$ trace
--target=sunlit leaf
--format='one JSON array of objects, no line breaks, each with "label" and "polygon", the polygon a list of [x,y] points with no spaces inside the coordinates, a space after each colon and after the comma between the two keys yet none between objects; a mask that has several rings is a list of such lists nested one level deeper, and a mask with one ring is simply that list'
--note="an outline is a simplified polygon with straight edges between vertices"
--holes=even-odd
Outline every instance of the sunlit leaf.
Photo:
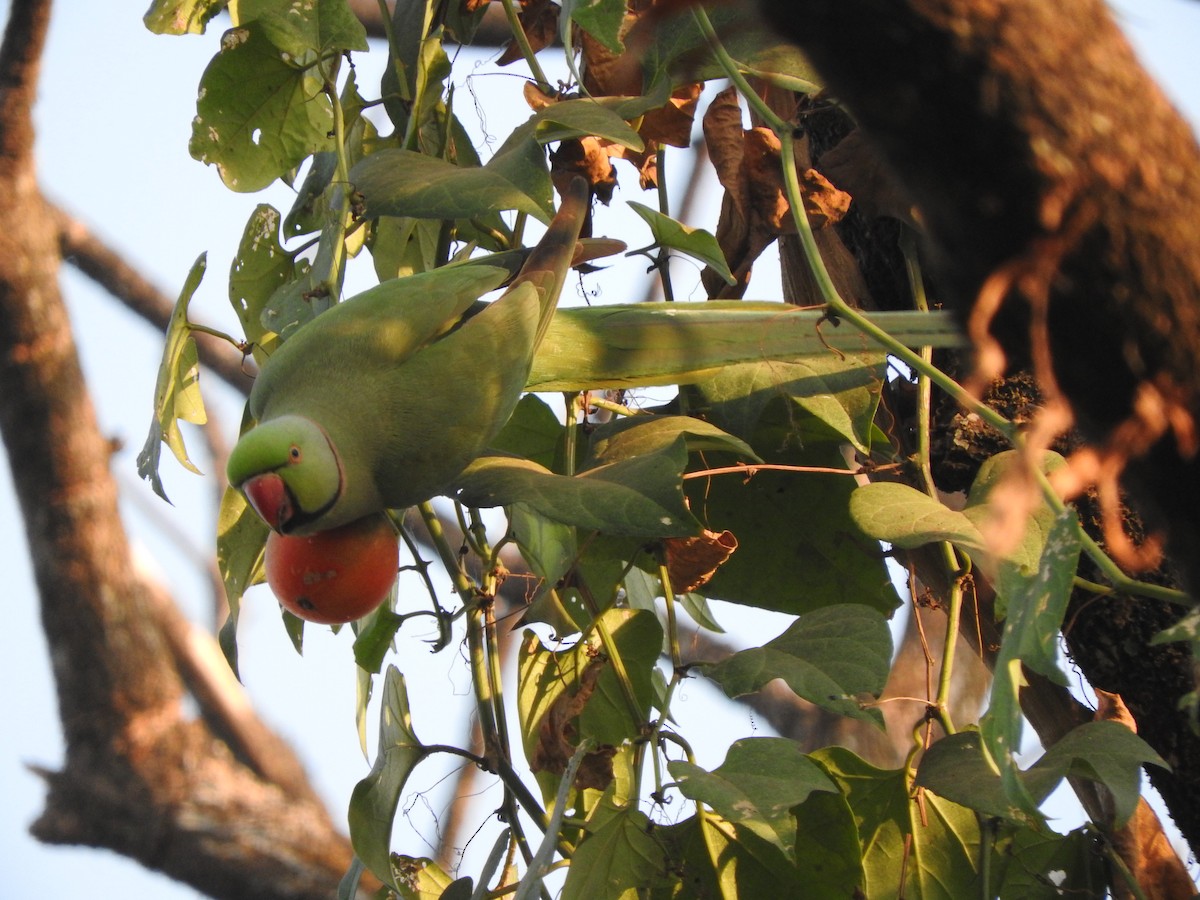
[{"label": "sunlit leaf", "polygon": [[[534,391],[565,391],[675,384],[693,384],[720,374],[729,365],[834,355],[831,350],[860,354],[870,348],[869,341],[856,329],[832,326],[821,311],[805,310],[780,303],[740,301],[642,303],[559,309],[536,356],[527,386]],[[908,346],[962,347],[967,344],[956,321],[950,314],[915,312],[884,312],[870,314],[871,321]],[[785,384],[789,379],[769,375],[772,384]],[[794,378],[805,378],[802,370]]]},{"label": "sunlit leaf", "polygon": [[[544,646],[532,632],[525,633],[518,662],[518,706],[523,746],[528,760],[548,798],[554,796],[563,769],[580,741],[590,737],[598,746],[617,746],[638,736],[654,699],[651,679],[662,645],[662,629],[653,613],[613,608],[602,614],[599,621],[570,649],[554,651]],[[601,628],[613,639],[611,645],[601,636]]]},{"label": "sunlit leaf", "polygon": [[758,430],[762,418],[772,403],[789,403],[785,426],[797,444],[806,445],[818,441],[850,442],[863,454],[870,453],[873,421],[884,382],[885,358],[878,352],[840,353],[825,352],[791,360],[767,360],[729,366],[697,386],[708,406],[713,423],[735,434],[747,436]]},{"label": "sunlit leaf", "polygon": [[841,788],[858,824],[864,874],[863,895],[869,897],[903,896],[915,900],[958,900],[979,895],[978,861],[980,837],[975,812],[927,792],[920,800],[912,794],[904,770],[883,770],[870,765],[845,748],[831,747],[811,754]]},{"label": "sunlit leaf", "polygon": [[[731,530],[739,542],[738,550],[718,569],[704,589],[708,597],[794,614],[803,614],[822,607],[850,602],[868,605],[888,614],[900,604],[880,547],[861,536],[848,511],[855,487],[854,478],[835,474],[762,470],[749,477],[736,473],[689,479],[685,483],[692,510],[711,530]],[[846,464],[835,444],[818,443],[810,447],[774,453],[768,461],[779,464],[843,468]],[[764,451],[776,449],[783,438],[776,436],[755,441]]]},{"label": "sunlit leaf", "polygon": [[257,22],[274,46],[296,59],[306,62],[315,61],[317,56],[347,51],[368,51],[365,28],[351,10],[345,0],[321,0],[317,3],[282,3],[277,0],[239,0],[236,4],[237,16],[234,25],[245,25],[251,22]]},{"label": "sunlit leaf", "polygon": [[778,738],[748,738],[736,741],[731,745],[721,766],[709,772],[692,763],[680,760],[671,762],[668,767],[684,797],[707,804],[727,820],[776,846],[791,859],[796,851],[796,822],[793,810],[814,791],[836,792],[837,788],[822,769],[808,759],[794,741]]},{"label": "sunlit leaf", "polygon": [[729,284],[734,284],[735,280],[716,238],[708,231],[686,225],[638,202],[631,201],[627,204],[649,225],[655,245],[675,250],[707,265]]},{"label": "sunlit leaf", "polygon": [[[393,857],[392,863],[398,874],[398,885],[394,885],[397,889],[400,900],[458,900],[462,895],[448,894],[452,887],[457,888],[459,882],[450,877],[434,860],[424,857],[415,857],[398,854]],[[469,889],[466,896],[470,897]]]},{"label": "sunlit leaf", "polygon": [[193,265],[187,277],[168,324],[164,351],[157,378],[154,400],[154,418],[146,441],[137,459],[138,474],[150,483],[155,492],[164,500],[168,500],[159,475],[161,443],[166,443],[181,464],[196,474],[201,474],[189,458],[178,424],[180,420],[195,424],[204,424],[207,419],[198,383],[199,369],[197,350],[190,333],[187,316],[188,306],[203,277],[207,258],[202,254]]},{"label": "sunlit leaf", "polygon": [[[725,77],[724,69],[711,53],[706,40],[686,9],[683,14],[657,25],[652,32],[652,43],[641,49],[647,94],[666,91],[686,81],[703,81]],[[817,81],[812,68],[794,45],[748,20],[743,9],[735,5],[719,6],[710,8],[708,14],[726,50],[744,70],[785,75],[803,86]]]},{"label": "sunlit leaf", "polygon": [[613,53],[622,53],[624,46],[620,36],[620,31],[625,18],[626,10],[626,0],[564,0],[561,15],[567,16]]},{"label": "sunlit leaf", "polygon": [[729,697],[738,697],[756,691],[775,678],[780,678],[799,696],[829,711],[882,724],[880,711],[868,703],[882,692],[891,665],[892,641],[886,620],[876,611],[863,605],[846,604],[814,610],[804,615],[778,637],[762,645],[737,652],[722,662],[704,666],[704,673],[719,684]]},{"label": "sunlit leaf", "polygon": [[204,33],[206,24],[226,6],[229,0],[154,0],[142,20],[149,31],[156,33],[178,35],[190,33]]},{"label": "sunlit leaf", "polygon": [[616,806],[606,799],[597,805],[587,822],[587,836],[574,851],[562,895],[563,900],[636,900],[663,870],[665,861],[663,849],[653,836],[648,817],[634,806]]},{"label": "sunlit leaf", "polygon": [[939,541],[949,541],[970,553],[985,552],[986,541],[976,525],[959,511],[953,510],[924,492],[897,482],[874,482],[858,488],[851,497],[850,513],[858,527],[868,536],[903,549],[911,549]]},{"label": "sunlit leaf", "polygon": [[202,76],[189,150],[193,157],[207,164],[216,165],[223,181],[231,190],[247,192],[260,190],[298,165],[313,152],[329,148],[333,121],[331,107],[319,78],[289,61],[268,39],[257,22],[225,32],[220,49]]},{"label": "sunlit leaf", "polygon": [[370,773],[356,785],[352,793],[348,814],[351,841],[356,855],[384,883],[397,889],[401,886],[392,867],[390,846],[393,822],[402,790],[412,772],[427,752],[413,731],[404,677],[394,666],[389,666],[385,678],[380,716],[378,752]]},{"label": "sunlit leaf", "polygon": [[588,98],[563,101],[549,105],[535,115],[535,137],[538,142],[544,144],[572,138],[591,136],[640,152],[646,147],[640,136],[624,119],[607,104]]},{"label": "sunlit leaf", "polygon": [[1080,551],[1080,537],[1074,511],[1068,508],[1057,517],[1050,529],[1038,568],[1023,579],[1010,579],[1008,610],[1000,649],[994,665],[990,704],[980,723],[983,746],[994,764],[998,767],[1007,798],[1031,817],[1037,818],[1036,803],[1019,777],[1014,754],[1019,752],[1023,721],[1019,693],[1025,680],[1021,670],[1022,664],[1065,685],[1066,681],[1057,664],[1057,636],[1072,589]]},{"label": "sunlit leaf", "polygon": [[218,516],[217,537],[217,564],[224,586],[230,614],[219,632],[219,643],[232,670],[238,675],[236,632],[241,602],[245,592],[250,586],[266,579],[263,567],[265,543],[269,529],[249,505],[241,492],[227,487],[223,495]]},{"label": "sunlit leaf", "polygon": [[485,507],[506,506],[518,502],[557,522],[611,534],[662,537],[697,533],[700,528],[684,504],[680,478],[687,456],[683,438],[666,450],[596,467],[574,477],[556,475],[531,461],[514,457],[487,456],[477,459],[456,480],[455,497],[468,506]]},{"label": "sunlit leaf", "polygon": [[609,463],[668,450],[682,437],[689,452],[722,451],[732,453],[749,462],[761,460],[747,442],[703,420],[687,416],[658,415],[623,417],[597,427],[590,438],[588,456],[584,463],[585,468],[600,463]]},{"label": "sunlit leaf", "polygon": [[284,250],[279,238],[280,213],[269,205],[261,203],[253,212],[244,229],[242,238],[230,269],[229,294],[231,304],[242,326],[246,340],[252,344],[256,361],[261,365],[275,346],[278,336],[262,324],[262,314],[269,300],[279,288],[296,278],[299,273],[294,254]]},{"label": "sunlit leaf", "polygon": [[544,212],[533,199],[492,168],[484,167],[461,167],[439,159],[403,149],[388,148],[369,155],[352,168],[350,178],[356,189],[364,195],[366,216],[374,217],[383,215],[441,219],[464,219],[492,212],[516,209],[542,218]]}]

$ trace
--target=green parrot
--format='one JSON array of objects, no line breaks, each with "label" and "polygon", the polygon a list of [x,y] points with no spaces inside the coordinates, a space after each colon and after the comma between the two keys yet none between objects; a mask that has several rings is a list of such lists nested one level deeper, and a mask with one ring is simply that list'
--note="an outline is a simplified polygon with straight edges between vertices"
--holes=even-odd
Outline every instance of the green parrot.
[{"label": "green parrot", "polygon": [[407,507],[446,492],[463,469],[483,452],[509,418],[524,388],[534,354],[543,339],[574,258],[581,228],[589,208],[589,192],[584,179],[574,179],[544,237],[527,256],[505,294],[489,304],[476,304],[481,296],[500,287],[513,276],[512,255],[467,262],[381,284],[322,313],[282,344],[265,363],[250,393],[249,410],[257,424],[241,437],[228,459],[227,477],[268,525],[280,534],[303,535],[324,531],[384,509]]}]

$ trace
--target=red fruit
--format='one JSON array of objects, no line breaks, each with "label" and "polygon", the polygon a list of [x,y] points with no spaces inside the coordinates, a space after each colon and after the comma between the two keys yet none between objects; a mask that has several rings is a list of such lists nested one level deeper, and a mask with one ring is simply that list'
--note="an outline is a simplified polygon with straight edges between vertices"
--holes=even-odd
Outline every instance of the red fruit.
[{"label": "red fruit", "polygon": [[350,622],[371,612],[385,600],[397,575],[400,554],[396,534],[386,515],[368,516],[337,528],[303,537],[284,536],[271,531],[266,544],[265,566],[268,583],[283,607],[301,618],[314,623],[333,624]]}]

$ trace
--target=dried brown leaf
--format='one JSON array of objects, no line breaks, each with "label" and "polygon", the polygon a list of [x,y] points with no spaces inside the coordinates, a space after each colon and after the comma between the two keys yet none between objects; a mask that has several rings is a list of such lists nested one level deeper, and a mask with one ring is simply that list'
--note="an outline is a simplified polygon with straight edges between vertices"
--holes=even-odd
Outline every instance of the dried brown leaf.
[{"label": "dried brown leaf", "polygon": [[903,188],[883,162],[878,152],[857,129],[845,136],[836,146],[822,154],[819,163],[821,170],[833,184],[846,191],[853,197],[858,209],[869,218],[886,216],[898,219],[916,227],[916,218],[912,203]]},{"label": "dried brown leaf", "polygon": [[743,149],[743,132],[742,113],[736,89],[730,87],[719,93],[709,105],[702,119],[702,128],[709,158],[712,163],[720,183],[733,198],[735,204],[741,207],[740,185]]},{"label": "dried brown leaf", "polygon": [[[535,53],[549,45],[556,39],[558,32],[558,18],[560,7],[549,0],[530,0],[522,5],[519,20],[530,46]],[[521,49],[515,40],[511,40],[498,61],[498,65],[507,65],[523,58]]]},{"label": "dried brown leaf", "polygon": [[[556,149],[550,155],[552,180],[561,192],[574,177],[581,176],[587,179],[594,197],[607,205],[610,201],[617,184],[617,177],[604,142],[591,136],[561,141]],[[584,237],[591,234],[590,215],[584,229]]]},{"label": "dried brown leaf", "polygon": [[[539,727],[538,739],[530,755],[531,771],[562,775],[577,748],[578,734],[576,720],[595,690],[596,683],[606,663],[601,659],[593,659],[581,675],[579,686],[574,693],[563,693],[551,705]],[[575,786],[580,789],[591,788],[604,790],[613,779],[612,759],[615,755],[615,747],[601,747],[585,755],[577,771]]]},{"label": "dried brown leaf", "polygon": [[727,530],[720,533],[705,530],[701,535],[681,538],[668,538],[664,542],[667,567],[673,590],[678,593],[688,593],[696,590],[708,583],[722,564],[737,550],[738,542],[734,534]]},{"label": "dried brown leaf", "polygon": [[[627,46],[626,53],[615,54],[589,34],[580,30],[583,87],[589,96],[641,96],[643,89],[643,73],[641,65],[641,54]],[[640,16],[630,12],[625,15],[620,34],[624,40]]]}]

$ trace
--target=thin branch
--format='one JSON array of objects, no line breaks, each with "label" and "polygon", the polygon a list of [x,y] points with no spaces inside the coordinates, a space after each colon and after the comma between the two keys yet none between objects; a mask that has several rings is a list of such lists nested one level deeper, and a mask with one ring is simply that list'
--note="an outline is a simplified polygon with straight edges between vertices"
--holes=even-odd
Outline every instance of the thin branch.
[{"label": "thin branch", "polygon": [[[48,209],[59,234],[61,251],[64,260],[89,277],[132,311],[162,331],[166,329],[174,307],[174,301],[152,283],[117,250],[103,241],[86,225],[56,205],[48,204]],[[196,331],[193,335],[201,363],[228,384],[245,395],[253,384],[254,365],[228,343],[204,332]]]}]

